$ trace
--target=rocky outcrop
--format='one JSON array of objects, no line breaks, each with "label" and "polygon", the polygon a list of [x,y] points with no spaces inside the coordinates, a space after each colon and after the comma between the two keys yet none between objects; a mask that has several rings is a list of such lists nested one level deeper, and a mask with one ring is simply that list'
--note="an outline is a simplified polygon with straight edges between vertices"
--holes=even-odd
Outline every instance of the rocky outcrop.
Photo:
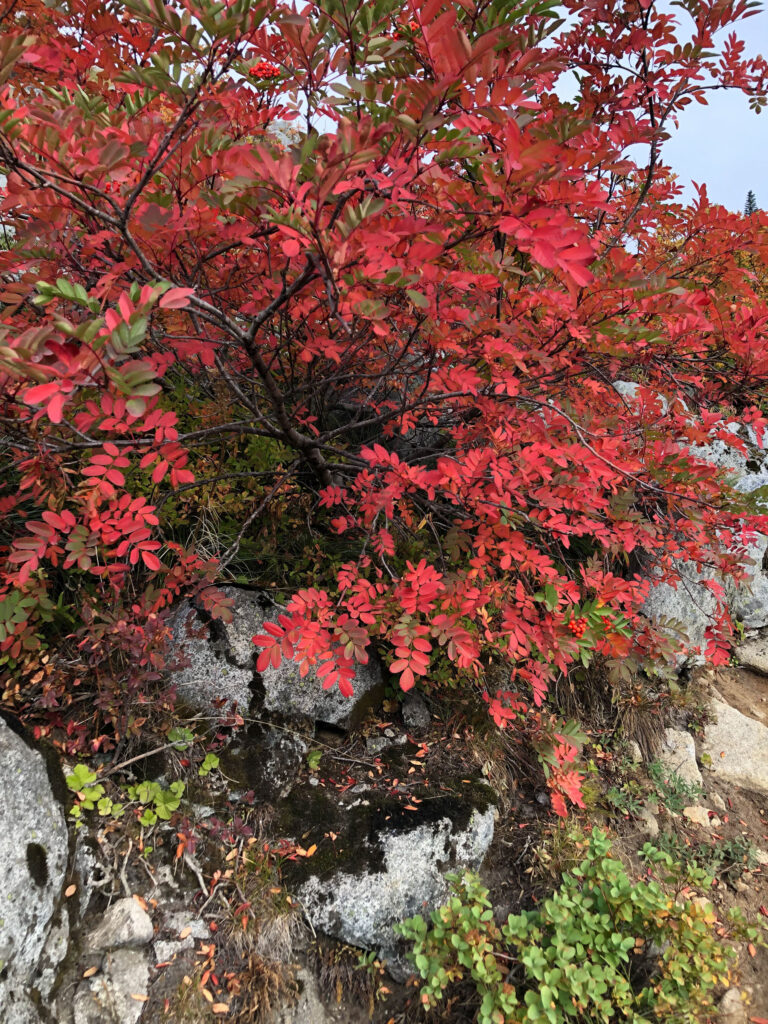
[{"label": "rocky outcrop", "polygon": [[768,727],[749,717],[720,700],[714,700],[710,708],[716,719],[707,725],[701,749],[710,758],[710,768],[716,779],[762,794],[768,794]]},{"label": "rocky outcrop", "polygon": [[380,800],[372,793],[366,793],[347,810],[348,828],[342,842],[355,844],[349,856],[307,862],[305,870],[310,874],[296,889],[300,903],[313,929],[344,942],[375,951],[387,962],[390,973],[403,980],[411,971],[392,926],[417,913],[427,914],[442,901],[449,889],[444,874],[465,867],[478,869],[490,845],[494,834],[495,807],[491,804],[473,805],[472,800],[435,800],[429,811],[429,820],[414,806],[411,812],[397,814],[395,806]]},{"label": "rocky outcrop", "polygon": [[[36,978],[42,966],[50,967],[50,961],[66,954],[68,927],[66,913],[62,913],[63,891],[68,860],[68,837],[63,810],[53,793],[43,757],[28,745],[0,719],[0,812],[3,826],[0,830],[0,862],[3,874],[2,907],[0,914],[0,1021],[37,1021],[32,992],[37,989]],[[49,948],[47,957],[43,956],[47,940],[58,917],[58,941]]]},{"label": "rocky outcrop", "polygon": [[265,595],[230,587],[223,592],[234,601],[233,621],[227,624],[207,621],[187,602],[182,602],[175,613],[172,624],[176,660],[183,664],[173,675],[173,681],[182,700],[193,708],[210,711],[214,701],[237,702],[241,712],[247,711],[254,698],[261,709],[287,716],[297,716],[344,728],[352,728],[384,688],[380,667],[373,658],[367,665],[358,665],[353,683],[354,697],[343,697],[336,686],[326,691],[313,670],[302,678],[296,661],[285,659],[277,669],[271,666],[257,674],[255,667],[257,651],[252,639],[254,635],[264,632],[264,622],[277,621],[281,609]]}]

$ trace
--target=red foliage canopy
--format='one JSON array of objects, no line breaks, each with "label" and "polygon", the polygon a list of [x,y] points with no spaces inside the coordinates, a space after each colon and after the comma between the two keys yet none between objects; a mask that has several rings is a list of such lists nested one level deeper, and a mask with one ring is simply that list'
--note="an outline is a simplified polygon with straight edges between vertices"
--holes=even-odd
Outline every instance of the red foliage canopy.
[{"label": "red foliage canopy", "polygon": [[[738,253],[764,258],[766,221],[709,206],[704,188],[688,208],[660,159],[663,142],[684,106],[723,86],[742,90],[759,109],[767,70],[731,33],[719,49],[714,34],[753,12],[748,0],[685,0],[672,15],[648,0],[507,3],[481,0],[324,0],[303,4],[199,0],[74,0],[51,7],[23,0],[0,11],[0,164],[3,168],[0,354],[4,479],[0,500],[0,650],[11,673],[38,650],[63,594],[84,624],[83,644],[143,627],[183,591],[195,587],[215,615],[227,612],[212,584],[221,568],[171,540],[161,511],[168,493],[197,484],[196,456],[223,436],[271,437],[293,452],[297,462],[272,474],[275,489],[292,473],[360,554],[339,570],[335,588],[302,590],[260,642],[262,667],[291,655],[346,693],[372,642],[394,654],[390,667],[405,690],[428,676],[439,652],[467,678],[480,677],[490,655],[508,663],[512,684],[488,701],[500,724],[543,702],[550,681],[596,651],[621,657],[637,642],[652,657],[660,642],[635,616],[646,592],[643,556],[674,578],[676,558],[735,572],[755,519],[746,518],[716,469],[691,455],[690,446],[715,437],[744,447],[727,425],[736,414],[762,434],[768,309]],[[213,427],[181,418],[172,391],[179,378],[225,389],[224,412]],[[629,403],[611,385],[618,378],[638,381],[643,402]],[[551,785],[574,796],[573,770],[558,769]],[[566,742],[555,761],[564,766],[574,750]]]}]

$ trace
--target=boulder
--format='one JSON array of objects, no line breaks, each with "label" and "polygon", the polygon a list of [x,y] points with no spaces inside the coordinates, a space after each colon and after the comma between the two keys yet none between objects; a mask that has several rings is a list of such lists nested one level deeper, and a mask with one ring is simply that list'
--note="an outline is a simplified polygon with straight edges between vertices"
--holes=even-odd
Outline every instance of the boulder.
[{"label": "boulder", "polygon": [[717,779],[757,793],[768,794],[768,727],[749,717],[722,701],[714,700],[710,706],[716,720],[707,725],[702,743],[702,749],[709,757],[711,770]]},{"label": "boulder", "polygon": [[383,680],[379,663],[372,658],[367,665],[358,665],[353,685],[354,697],[343,697],[336,686],[326,691],[313,670],[302,679],[297,662],[285,658],[278,669],[270,666],[262,673],[255,673],[257,651],[252,636],[264,632],[264,623],[276,620],[283,609],[263,594],[231,587],[222,591],[234,600],[233,621],[227,624],[219,622],[205,623],[189,602],[181,602],[171,624],[177,656],[190,664],[175,671],[173,679],[180,697],[189,705],[198,709],[209,709],[213,700],[223,698],[229,703],[236,700],[242,712],[247,710],[255,693],[261,693],[261,705],[264,710],[288,716],[299,716],[343,728],[351,728],[361,720],[365,712],[383,691]]},{"label": "boulder", "polygon": [[[0,862],[3,866],[2,909],[0,913],[0,1021],[31,1020],[31,1003],[26,997],[43,959],[42,955],[62,900],[68,857],[68,838],[64,813],[52,790],[43,757],[0,719],[0,762],[3,768],[0,778]],[[58,946],[60,958],[66,953],[67,936],[59,934]],[[66,913],[60,917],[60,928],[68,931]]]},{"label": "boulder", "polygon": [[432,803],[404,810],[370,792],[349,807],[346,835],[340,838],[338,845],[352,843],[348,858],[308,860],[303,867],[308,876],[296,889],[301,906],[314,929],[346,943],[377,951],[395,978],[404,979],[412,971],[404,955],[406,948],[393,931],[393,925],[417,913],[427,914],[445,899],[449,889],[444,874],[463,868],[478,869],[492,841],[496,811],[492,804],[463,799],[432,798]]},{"label": "boulder", "polygon": [[674,772],[687,783],[701,785],[702,777],[697,763],[694,739],[688,732],[671,728],[666,728],[658,759],[669,772]]}]

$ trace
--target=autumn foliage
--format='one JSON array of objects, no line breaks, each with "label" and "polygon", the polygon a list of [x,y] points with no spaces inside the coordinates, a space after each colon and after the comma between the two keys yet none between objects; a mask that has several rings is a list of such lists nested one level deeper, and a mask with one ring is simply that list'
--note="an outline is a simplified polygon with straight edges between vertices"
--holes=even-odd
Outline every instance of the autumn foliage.
[{"label": "autumn foliage", "polygon": [[[764,259],[766,216],[741,217],[709,204],[703,187],[688,207],[663,163],[663,143],[685,106],[721,86],[740,90],[759,111],[768,67],[747,58],[731,28],[756,6],[744,0],[686,0],[670,15],[651,2],[452,0],[319,0],[315,3],[73,0],[47,6],[22,0],[0,10],[1,283],[0,655],[6,699],[30,714],[44,706],[70,734],[105,728],[97,743],[141,726],[141,715],[125,718],[125,688],[139,694],[162,670],[165,616],[176,597],[192,593],[214,617],[229,611],[217,588],[240,545],[275,501],[308,502],[315,529],[345,554],[325,580],[308,579],[260,641],[260,667],[294,656],[331,686],[350,692],[355,666],[378,650],[404,690],[431,679],[439,662],[482,691],[490,662],[506,665],[507,686],[485,695],[498,724],[523,723],[548,738],[550,785],[563,812],[563,793],[579,799],[574,746],[544,710],[549,684],[592,656],[668,658],[668,646],[638,614],[652,564],[673,580],[678,559],[737,574],[750,532],[761,525],[690,446],[716,437],[743,450],[746,441],[727,427],[736,416],[763,435],[768,308],[742,255]],[[246,470],[248,503],[231,543],[202,553],[168,513],[181,500],[190,519],[207,503],[210,483],[228,477],[226,450],[256,439],[277,455]],[[729,626],[726,615],[711,631],[708,656],[723,657]],[[627,401],[612,385],[618,379],[638,382],[640,401]],[[77,704],[95,689],[100,719]],[[49,657],[67,636],[67,659]]]}]

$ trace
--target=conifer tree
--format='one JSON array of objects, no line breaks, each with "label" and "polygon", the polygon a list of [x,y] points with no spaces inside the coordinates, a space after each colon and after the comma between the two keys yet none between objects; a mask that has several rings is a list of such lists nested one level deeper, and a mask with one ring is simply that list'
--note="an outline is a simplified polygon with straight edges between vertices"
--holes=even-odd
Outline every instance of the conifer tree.
[{"label": "conifer tree", "polygon": [[744,215],[747,216],[754,214],[758,209],[756,199],[753,191],[749,190],[747,194],[744,210]]}]

